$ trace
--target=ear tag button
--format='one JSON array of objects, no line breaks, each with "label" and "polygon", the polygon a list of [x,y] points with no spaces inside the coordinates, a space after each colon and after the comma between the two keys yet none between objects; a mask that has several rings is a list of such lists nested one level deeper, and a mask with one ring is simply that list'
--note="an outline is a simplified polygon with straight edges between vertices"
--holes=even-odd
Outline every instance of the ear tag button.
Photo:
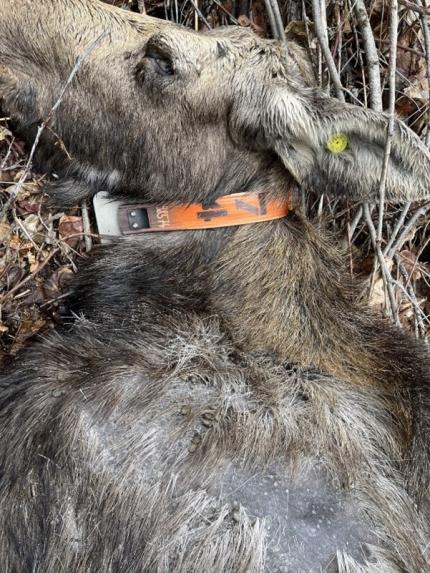
[{"label": "ear tag button", "polygon": [[327,149],[331,152],[335,154],[343,152],[348,146],[348,138],[346,134],[342,133],[337,133],[332,135],[331,135],[327,142]]}]

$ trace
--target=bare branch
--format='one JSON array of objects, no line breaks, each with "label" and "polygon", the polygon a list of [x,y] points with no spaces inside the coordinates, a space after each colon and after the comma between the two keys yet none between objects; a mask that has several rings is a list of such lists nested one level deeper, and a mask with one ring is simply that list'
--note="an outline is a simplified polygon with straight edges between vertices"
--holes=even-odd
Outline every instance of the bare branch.
[{"label": "bare branch", "polygon": [[389,252],[404,222],[411,205],[411,202],[407,202],[403,207],[402,211],[392,232],[390,239],[387,244],[383,252],[384,256],[388,256],[388,252]]},{"label": "bare branch", "polygon": [[[345,101],[343,89],[339,75],[332,55],[329,47],[327,33],[327,28],[323,23],[324,20],[322,14],[320,0],[312,0],[315,33],[319,42],[323,54],[326,61],[330,77],[334,85],[338,99],[343,102]],[[324,5],[324,11],[325,9],[325,3]]]},{"label": "bare branch", "polygon": [[[430,33],[426,13],[422,13],[420,19],[424,37],[425,48],[426,66],[427,70],[428,92],[428,115],[426,135],[425,142],[428,147],[430,147]],[[422,0],[423,5],[427,10],[426,4],[426,0]]]},{"label": "bare branch", "polygon": [[285,31],[279,7],[278,0],[265,0],[265,4],[274,38],[278,39],[286,43]]},{"label": "bare branch", "polygon": [[403,6],[404,6],[410,10],[422,15],[430,15],[430,13],[427,7],[422,7],[408,0],[398,0],[398,3]]},{"label": "bare branch", "polygon": [[386,255],[388,259],[392,259],[396,251],[401,249],[410,232],[413,228],[420,217],[425,215],[430,209],[430,205],[422,207],[416,211],[402,231],[395,242],[394,241],[392,245],[388,251]]},{"label": "bare branch", "polygon": [[89,215],[88,206],[85,200],[81,204],[81,210],[83,225],[85,245],[86,252],[91,251],[92,247],[91,228]]},{"label": "bare branch", "polygon": [[389,161],[391,150],[391,142],[394,134],[395,116],[396,84],[395,86],[396,74],[397,52],[398,7],[397,0],[390,0],[390,15],[389,19],[390,49],[389,78],[389,110],[388,108],[389,119],[387,131],[387,136],[384,154],[383,168],[379,188],[379,211],[377,235],[377,242],[381,248],[383,222],[384,216],[385,188],[388,171]]},{"label": "bare branch", "polygon": [[403,290],[407,297],[410,301],[414,312],[417,328],[418,337],[425,338],[425,328],[423,323],[423,319],[428,321],[428,318],[427,318],[419,305],[415,292],[410,283],[408,275],[399,254],[395,254],[395,260],[400,273],[405,281],[405,288],[398,282],[395,284],[402,290]]},{"label": "bare branch", "polygon": [[353,5],[358,25],[362,34],[368,67],[370,99],[371,108],[377,111],[382,111],[382,97],[380,76],[379,69],[379,59],[374,37],[370,24],[365,5],[363,0],[355,0]]},{"label": "bare branch", "polygon": [[373,247],[377,256],[381,269],[385,287],[387,292],[391,310],[393,320],[399,327],[400,324],[395,296],[392,284],[392,278],[387,266],[379,244],[378,244],[376,231],[372,219],[369,204],[365,202],[364,207],[364,216],[369,229],[370,234]]}]

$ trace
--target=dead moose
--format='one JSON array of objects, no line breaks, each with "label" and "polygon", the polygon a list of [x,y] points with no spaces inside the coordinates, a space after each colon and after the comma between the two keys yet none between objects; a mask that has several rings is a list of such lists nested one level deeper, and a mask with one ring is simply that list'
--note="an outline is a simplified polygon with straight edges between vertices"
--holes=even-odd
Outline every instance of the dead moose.
[{"label": "dead moose", "polygon": [[[247,209],[255,224],[237,225],[234,218],[220,216],[218,227],[149,233],[100,250],[78,274],[69,306],[79,317],[20,356],[0,381],[0,564],[3,573],[282,572],[424,573],[430,571],[429,492],[430,466],[430,376],[427,350],[374,314],[360,299],[360,286],[351,283],[341,246],[296,210],[288,211],[289,194],[295,183],[321,193],[343,194],[356,201],[377,195],[386,135],[386,116],[335,101],[313,87],[301,49],[261,39],[236,27],[201,34],[115,9],[93,0],[2,0],[0,7],[0,93],[4,113],[13,117],[30,139],[54,105],[79,55],[107,32],[82,63],[40,144],[38,161],[63,177],[47,190],[66,206],[107,187],[115,195],[170,209],[222,205],[238,192],[244,204],[258,197],[260,208]],[[425,198],[430,188],[430,155],[416,136],[397,121],[386,189],[390,201]],[[338,133],[348,145],[337,154],[328,143]],[[200,224],[209,227],[215,220],[206,216]]]}]

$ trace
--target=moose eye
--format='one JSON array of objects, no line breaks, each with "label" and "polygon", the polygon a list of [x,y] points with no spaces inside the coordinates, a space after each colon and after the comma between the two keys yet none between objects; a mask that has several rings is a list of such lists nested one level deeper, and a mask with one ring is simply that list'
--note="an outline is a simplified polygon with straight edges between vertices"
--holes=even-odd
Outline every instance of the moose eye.
[{"label": "moose eye", "polygon": [[173,75],[174,71],[172,63],[166,59],[154,58],[154,63],[156,67],[158,72],[162,75],[167,76]]},{"label": "moose eye", "polygon": [[163,76],[170,76],[174,74],[174,70],[172,61],[167,57],[157,52],[152,51],[148,50],[145,56],[151,62],[153,66],[155,71],[159,74]]}]

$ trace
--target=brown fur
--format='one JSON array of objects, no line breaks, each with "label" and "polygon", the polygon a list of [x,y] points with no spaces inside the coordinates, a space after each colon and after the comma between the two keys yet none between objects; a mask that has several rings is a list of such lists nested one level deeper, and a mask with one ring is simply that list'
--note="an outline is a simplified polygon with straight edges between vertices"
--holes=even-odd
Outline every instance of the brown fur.
[{"label": "brown fur", "polygon": [[[360,288],[349,280],[343,252],[323,229],[294,213],[283,220],[235,228],[169,234],[122,242],[101,251],[80,271],[69,306],[79,317],[20,357],[0,381],[0,560],[5,573],[70,571],[86,573],[195,572],[425,572],[429,570],[429,364],[427,350],[374,315],[360,300]],[[232,28],[202,35],[121,12],[89,0],[59,1],[54,11],[50,1],[5,0],[0,7],[0,93],[4,107],[28,134],[50,109],[80,52],[107,28],[112,34],[85,62],[52,123],[72,156],[71,162],[52,148],[51,135],[43,142],[41,157],[66,177],[50,192],[67,203],[94,192],[99,185],[110,183],[112,193],[156,201],[209,201],[221,194],[264,186],[276,196],[287,193],[294,177],[302,185],[359,198],[377,192],[386,125],[385,117],[331,100],[313,88],[294,55],[297,51]],[[390,197],[413,199],[426,195],[430,181],[430,157],[423,144],[399,122],[396,127],[387,191]],[[330,134],[347,132],[350,148],[334,156],[325,147]],[[15,34],[20,22],[27,33]]]}]

